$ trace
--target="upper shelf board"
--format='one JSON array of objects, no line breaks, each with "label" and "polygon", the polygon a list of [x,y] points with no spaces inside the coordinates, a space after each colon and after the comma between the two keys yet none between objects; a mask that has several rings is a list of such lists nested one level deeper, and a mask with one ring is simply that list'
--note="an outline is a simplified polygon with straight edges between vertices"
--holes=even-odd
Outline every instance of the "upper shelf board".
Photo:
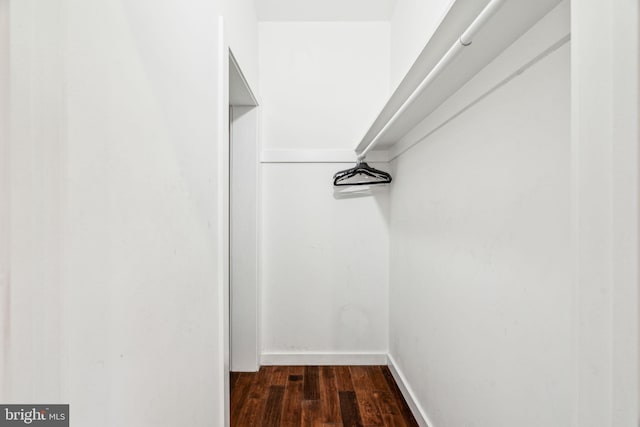
[{"label": "upper shelf board", "polygon": [[[372,150],[387,150],[426,117],[544,16],[562,1],[560,0],[507,0],[472,40],[472,44],[466,47],[462,51],[380,136]],[[438,28],[386,104],[355,150],[360,155],[400,108],[453,44],[458,42],[459,38],[489,2],[489,0],[455,0]]]}]

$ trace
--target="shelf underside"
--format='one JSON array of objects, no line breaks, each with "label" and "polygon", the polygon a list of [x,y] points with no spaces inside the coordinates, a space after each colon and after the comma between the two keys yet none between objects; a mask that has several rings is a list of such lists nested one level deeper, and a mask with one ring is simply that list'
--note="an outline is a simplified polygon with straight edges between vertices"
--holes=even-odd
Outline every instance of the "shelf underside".
[{"label": "shelf underside", "polygon": [[[375,150],[387,150],[467,82],[558,4],[562,0],[508,0],[479,32],[474,38],[472,44],[464,49],[450,64],[396,120],[380,137],[375,146]],[[457,42],[460,36],[482,10],[489,1],[465,0],[457,0],[451,7],[439,27],[383,109],[356,149],[357,154],[362,152],[375,137],[452,45]]]}]

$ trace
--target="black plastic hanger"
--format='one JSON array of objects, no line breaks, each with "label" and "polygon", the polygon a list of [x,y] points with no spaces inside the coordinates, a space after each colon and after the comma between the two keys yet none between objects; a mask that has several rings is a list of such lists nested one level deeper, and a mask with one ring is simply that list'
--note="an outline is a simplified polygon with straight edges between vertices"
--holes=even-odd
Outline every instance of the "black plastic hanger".
[{"label": "black plastic hanger", "polygon": [[370,167],[365,161],[358,161],[355,167],[337,172],[334,176],[334,186],[370,185],[383,184],[389,184],[392,180],[391,175],[386,172]]}]

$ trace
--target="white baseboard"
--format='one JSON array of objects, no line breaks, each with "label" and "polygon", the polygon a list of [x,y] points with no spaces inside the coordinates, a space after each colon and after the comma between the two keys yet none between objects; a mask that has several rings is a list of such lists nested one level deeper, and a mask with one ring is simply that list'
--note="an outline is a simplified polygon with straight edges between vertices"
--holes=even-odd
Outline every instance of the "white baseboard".
[{"label": "white baseboard", "polygon": [[291,365],[295,366],[306,365],[387,365],[387,353],[263,353],[261,356],[261,365]]},{"label": "white baseboard", "polygon": [[387,357],[387,364],[392,375],[416,420],[421,427],[435,427],[434,423],[432,423],[425,411],[418,403],[415,395],[405,377],[397,365],[390,353]]}]

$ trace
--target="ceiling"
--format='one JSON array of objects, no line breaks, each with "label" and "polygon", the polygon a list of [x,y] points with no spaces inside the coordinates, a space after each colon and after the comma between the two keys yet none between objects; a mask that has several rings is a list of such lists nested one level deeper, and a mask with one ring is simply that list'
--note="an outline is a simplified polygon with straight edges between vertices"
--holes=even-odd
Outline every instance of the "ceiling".
[{"label": "ceiling", "polygon": [[390,20],[396,0],[254,0],[259,21],[386,21]]}]

